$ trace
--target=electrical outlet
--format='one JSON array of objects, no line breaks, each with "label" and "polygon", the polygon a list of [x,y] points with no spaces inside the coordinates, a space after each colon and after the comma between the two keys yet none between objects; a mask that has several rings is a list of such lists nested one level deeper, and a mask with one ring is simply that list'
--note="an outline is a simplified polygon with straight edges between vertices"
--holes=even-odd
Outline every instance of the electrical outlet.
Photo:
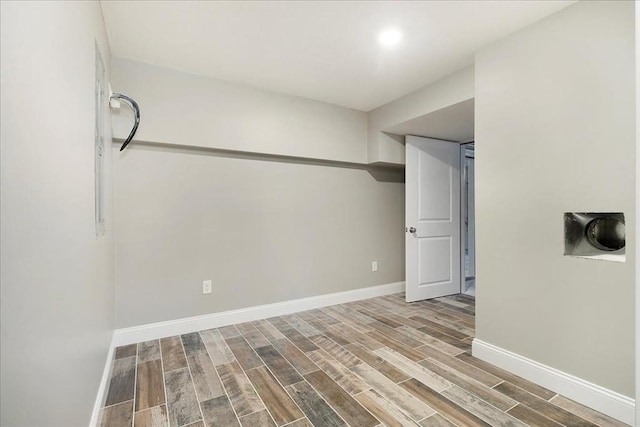
[{"label": "electrical outlet", "polygon": [[377,261],[373,261],[371,264],[371,271],[373,272],[377,272],[378,270],[378,263]]},{"label": "electrical outlet", "polygon": [[212,291],[212,281],[210,280],[206,280],[204,281],[203,282],[202,289],[202,293],[205,294],[210,294]]}]

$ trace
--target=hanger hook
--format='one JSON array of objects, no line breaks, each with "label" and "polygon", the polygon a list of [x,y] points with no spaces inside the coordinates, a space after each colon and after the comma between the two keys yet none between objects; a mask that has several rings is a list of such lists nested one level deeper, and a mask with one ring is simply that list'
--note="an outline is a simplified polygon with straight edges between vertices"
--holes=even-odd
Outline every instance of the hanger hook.
[{"label": "hanger hook", "polygon": [[112,93],[109,99],[121,99],[128,102],[135,115],[135,122],[133,127],[131,131],[121,147],[119,151],[123,151],[133,138],[136,132],[139,125],[140,119],[140,110],[138,105],[136,101],[129,97],[123,94],[117,93]]}]

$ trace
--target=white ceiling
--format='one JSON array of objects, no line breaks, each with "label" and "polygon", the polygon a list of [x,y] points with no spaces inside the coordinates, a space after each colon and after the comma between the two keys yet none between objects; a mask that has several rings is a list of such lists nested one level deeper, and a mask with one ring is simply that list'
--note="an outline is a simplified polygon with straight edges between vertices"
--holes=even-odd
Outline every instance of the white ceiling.
[{"label": "white ceiling", "polygon": [[[567,6],[574,1],[482,1],[255,1],[251,2],[195,1],[101,1],[112,54],[118,56],[331,103],[365,111],[375,108],[473,63],[474,51]],[[391,26],[403,32],[403,40],[395,48],[383,47],[377,41],[378,33]]]}]

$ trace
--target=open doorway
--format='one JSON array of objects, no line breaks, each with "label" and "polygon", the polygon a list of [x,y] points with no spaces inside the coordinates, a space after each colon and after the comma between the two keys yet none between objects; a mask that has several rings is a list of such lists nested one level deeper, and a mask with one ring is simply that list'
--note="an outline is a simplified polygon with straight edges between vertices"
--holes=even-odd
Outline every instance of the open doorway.
[{"label": "open doorway", "polygon": [[462,231],[462,275],[461,292],[465,294],[475,296],[476,292],[475,267],[475,168],[475,157],[474,142],[461,144],[461,203]]},{"label": "open doorway", "polygon": [[[474,157],[470,142],[474,141],[474,99],[464,101],[384,129],[386,135],[392,134],[405,139],[405,247],[406,301],[410,302],[450,295],[464,293],[474,296],[475,274],[475,217],[467,215],[467,182],[463,175],[463,166],[469,166],[465,153],[469,151],[469,157]],[[472,238],[472,245],[467,244],[467,234]]]}]

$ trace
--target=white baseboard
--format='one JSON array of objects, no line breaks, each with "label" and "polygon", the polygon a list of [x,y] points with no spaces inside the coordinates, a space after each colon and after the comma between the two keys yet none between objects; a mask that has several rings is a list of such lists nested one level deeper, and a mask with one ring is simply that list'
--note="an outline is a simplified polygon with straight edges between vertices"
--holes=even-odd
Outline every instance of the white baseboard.
[{"label": "white baseboard", "polygon": [[105,365],[93,409],[89,427],[97,427],[100,420],[100,413],[106,399],[106,394],[111,376],[115,349],[115,334],[112,334],[112,337],[106,359]]},{"label": "white baseboard", "polygon": [[630,425],[635,425],[635,400],[631,398],[576,377],[517,354],[474,338],[472,345],[472,352],[473,356],[513,373],[562,395]]},{"label": "white baseboard", "polygon": [[155,323],[114,330],[114,346],[120,346],[155,339],[198,331],[288,314],[359,300],[396,293],[404,290],[405,282],[394,283],[304,298],[216,313]]}]

